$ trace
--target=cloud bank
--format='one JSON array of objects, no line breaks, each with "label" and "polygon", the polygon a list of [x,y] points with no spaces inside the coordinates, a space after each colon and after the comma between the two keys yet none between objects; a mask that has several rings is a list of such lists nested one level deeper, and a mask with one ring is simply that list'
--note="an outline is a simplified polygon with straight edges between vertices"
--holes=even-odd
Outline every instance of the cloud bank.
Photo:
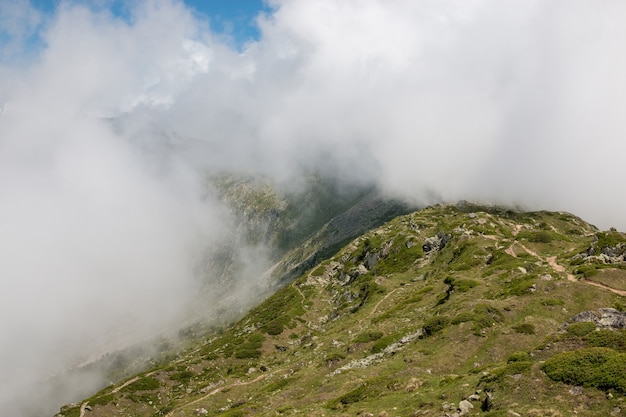
[{"label": "cloud bank", "polygon": [[[20,401],[26,393],[32,405],[37,383],[63,368],[96,353],[110,342],[146,336],[179,319],[198,284],[193,272],[204,247],[219,240],[225,223],[222,208],[206,197],[203,182],[205,171],[227,170],[266,175],[285,183],[305,169],[319,169],[334,173],[347,182],[373,182],[393,196],[420,203],[466,199],[572,212],[600,226],[626,229],[626,196],[619,191],[624,174],[626,87],[626,4],[621,1],[447,1],[369,0],[269,1],[272,13],[257,16],[262,38],[236,50],[211,30],[210,17],[195,14],[176,0],[152,0],[133,3],[125,19],[86,2],[62,2],[52,15],[43,15],[24,1],[0,6],[1,39],[0,84],[0,277],[0,408],[13,415],[37,414]],[[185,153],[167,152],[163,137],[183,138],[199,145]],[[43,46],[34,52],[28,40],[36,30]]]}]

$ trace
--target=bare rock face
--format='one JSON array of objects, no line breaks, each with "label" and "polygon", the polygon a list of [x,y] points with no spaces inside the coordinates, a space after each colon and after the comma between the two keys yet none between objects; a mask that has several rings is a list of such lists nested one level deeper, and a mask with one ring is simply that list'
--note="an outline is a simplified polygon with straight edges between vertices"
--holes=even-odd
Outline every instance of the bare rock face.
[{"label": "bare rock face", "polygon": [[626,329],[626,313],[612,308],[602,308],[594,311],[588,311],[577,314],[571,320],[571,322],[593,322],[597,327],[615,329]]}]

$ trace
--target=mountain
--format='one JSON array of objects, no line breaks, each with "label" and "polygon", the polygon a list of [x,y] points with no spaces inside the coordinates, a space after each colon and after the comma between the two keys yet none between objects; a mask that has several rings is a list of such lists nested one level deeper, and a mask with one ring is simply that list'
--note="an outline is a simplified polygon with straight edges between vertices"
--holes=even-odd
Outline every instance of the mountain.
[{"label": "mountain", "polygon": [[[300,248],[284,252],[280,265],[304,265],[308,268],[295,281],[290,278],[298,268],[286,268],[277,282],[281,288],[233,324],[211,327],[203,334],[189,335],[175,356],[166,357],[146,371],[111,385],[81,402],[63,407],[57,416],[246,416],[250,415],[367,416],[613,416],[626,415],[626,284],[626,235],[615,230],[601,231],[572,214],[557,212],[520,212],[494,207],[484,207],[464,202],[457,205],[439,205],[402,215],[357,237],[333,253],[334,247],[352,233],[322,245],[316,234],[300,242]],[[331,228],[343,224],[338,215],[320,230]]]}]

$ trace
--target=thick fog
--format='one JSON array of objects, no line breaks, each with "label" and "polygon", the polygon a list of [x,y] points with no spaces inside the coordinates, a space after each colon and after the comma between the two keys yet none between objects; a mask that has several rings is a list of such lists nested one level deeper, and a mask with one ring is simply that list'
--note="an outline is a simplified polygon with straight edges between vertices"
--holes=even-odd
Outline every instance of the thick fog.
[{"label": "thick fog", "polygon": [[[626,128],[626,3],[622,1],[555,1],[271,0],[271,11],[257,17],[261,38],[236,48],[233,41],[211,31],[210,17],[197,14],[178,1],[132,1],[123,19],[107,10],[105,2],[62,2],[52,14],[40,12],[25,0],[0,4],[0,407],[3,414],[21,416],[56,408],[73,397],[71,392],[45,399],[40,390],[46,379],[64,369],[87,361],[106,351],[155,334],[181,320],[198,285],[197,267],[204,250],[227,233],[228,213],[205,192],[205,172],[229,171],[260,174],[284,183],[293,180],[304,170],[335,172],[344,182],[374,182],[390,195],[421,203],[468,200],[572,212],[601,227],[626,229],[626,194],[620,191],[625,174]],[[94,387],[103,382],[95,376],[90,380]]]}]

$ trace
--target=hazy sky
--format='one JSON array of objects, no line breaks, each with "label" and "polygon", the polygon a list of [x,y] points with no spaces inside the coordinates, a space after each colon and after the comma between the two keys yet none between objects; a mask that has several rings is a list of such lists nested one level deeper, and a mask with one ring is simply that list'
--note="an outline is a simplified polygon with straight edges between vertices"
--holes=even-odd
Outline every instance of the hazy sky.
[{"label": "hazy sky", "polygon": [[[90,353],[113,335],[144,334],[178,318],[195,287],[193,268],[203,247],[223,234],[224,214],[216,204],[202,197],[202,169],[224,169],[260,173],[284,181],[304,169],[330,169],[346,181],[374,182],[389,193],[414,202],[474,200],[572,212],[599,226],[626,229],[626,194],[620,191],[625,172],[626,128],[626,1],[554,0],[483,1],[473,0],[271,0],[267,2],[92,1],[0,1],[0,248],[3,254],[0,264],[0,409],[25,416],[18,394],[32,395],[31,383]],[[203,144],[192,160],[181,154],[165,152],[164,139],[179,136]],[[120,130],[108,118],[124,121]]]}]

